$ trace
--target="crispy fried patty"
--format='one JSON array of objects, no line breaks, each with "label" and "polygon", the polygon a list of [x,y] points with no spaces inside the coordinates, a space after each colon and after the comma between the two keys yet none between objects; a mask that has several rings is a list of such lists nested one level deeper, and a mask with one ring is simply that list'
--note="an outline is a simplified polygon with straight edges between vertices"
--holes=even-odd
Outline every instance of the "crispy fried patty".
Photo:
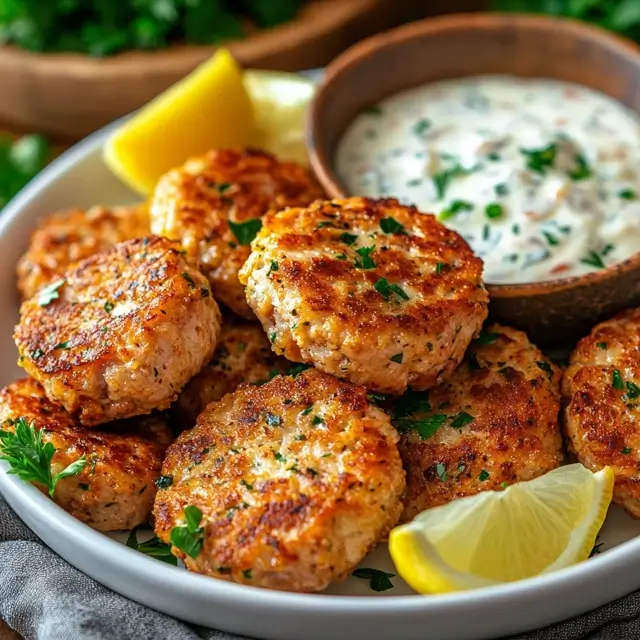
[{"label": "crispy fried patty", "polygon": [[276,356],[272,351],[268,340],[259,324],[245,322],[227,318],[223,323],[218,342],[211,362],[189,382],[180,395],[173,409],[182,428],[190,428],[194,426],[196,419],[209,403],[220,400],[226,394],[234,391],[242,382],[251,383],[266,382],[279,373],[285,373],[289,368],[287,361]]},{"label": "crispy fried patty", "polygon": [[400,394],[409,386],[418,389],[428,389],[454,370],[487,315],[488,295],[482,283],[482,263],[459,235],[440,224],[432,215],[421,214],[416,208],[402,205],[395,199],[354,198],[315,203],[305,209],[293,208],[268,214],[240,275],[249,302],[272,342],[275,351],[293,361],[309,363],[327,372],[377,391]]},{"label": "crispy fried patty", "polygon": [[17,264],[18,288],[22,299],[31,298],[39,290],[57,278],[71,265],[95,254],[110,248],[119,242],[149,235],[149,216],[147,203],[135,205],[110,208],[96,206],[86,210],[74,209],[57,213],[46,217],[40,221],[36,230],[31,236],[27,251]]},{"label": "crispy fried patty", "polygon": [[207,408],[192,431],[182,434],[167,452],[162,473],[173,477],[171,487],[158,493],[154,508],[156,534],[167,543],[173,527],[184,525],[184,508],[194,506],[202,511],[203,542],[201,552],[193,559],[175,547],[173,551],[193,571],[228,580],[279,590],[311,592],[324,590],[331,582],[345,579],[375,543],[388,533],[400,515],[404,476],[396,442],[398,437],[386,414],[368,402],[365,389],[344,382],[311,368],[297,377],[279,376],[261,386],[245,385]]},{"label": "crispy fried patty", "polygon": [[58,480],[53,500],[76,518],[100,531],[128,530],[148,520],[156,491],[154,481],[159,475],[165,450],[171,441],[171,432],[166,422],[159,414],[110,423],[100,430],[86,429],[61,407],[48,401],[41,384],[31,379],[22,379],[0,390],[0,429],[13,432],[15,421],[21,418],[42,432],[42,441],[52,443],[56,450],[51,463],[54,475],[84,455],[87,463],[79,474]]},{"label": "crispy fried patty", "polygon": [[63,406],[84,425],[90,426],[167,408],[184,386],[211,359],[219,331],[220,314],[205,277],[185,261],[178,244],[166,239],[152,236],[119,244],[112,249],[89,258],[64,274],[64,278],[22,305],[20,322],[15,329],[14,338],[20,354],[19,364],[43,386],[48,397]]},{"label": "crispy fried patty", "polygon": [[[243,224],[261,217],[270,209],[291,206],[305,206],[314,200],[323,197],[322,191],[306,169],[294,162],[281,162],[268,153],[255,150],[214,150],[203,156],[191,159],[183,166],[169,172],[159,180],[152,200],[151,213],[152,231],[156,234],[179,240],[190,255],[199,258],[201,268],[210,281],[216,299],[246,318],[254,317],[245,300],[243,288],[238,281],[238,271],[249,255],[249,243],[254,234]],[[229,221],[240,224],[240,228],[235,234],[230,228]]]},{"label": "crispy fried patty", "polygon": [[580,341],[570,358],[570,364],[563,377],[564,427],[568,449],[583,465],[595,472],[609,465],[615,473],[613,501],[623,507],[634,517],[640,518],[640,308],[624,312],[596,326],[589,335]]},{"label": "crispy fried patty", "polygon": [[480,338],[472,344],[463,362],[447,382],[426,393],[410,393],[394,403],[394,423],[403,433],[400,443],[400,450],[407,475],[407,487],[402,521],[408,521],[424,510],[485,490],[496,490],[516,482],[533,479],[559,466],[564,457],[558,420],[560,407],[559,382],[561,372],[519,331],[494,324],[480,334]]}]

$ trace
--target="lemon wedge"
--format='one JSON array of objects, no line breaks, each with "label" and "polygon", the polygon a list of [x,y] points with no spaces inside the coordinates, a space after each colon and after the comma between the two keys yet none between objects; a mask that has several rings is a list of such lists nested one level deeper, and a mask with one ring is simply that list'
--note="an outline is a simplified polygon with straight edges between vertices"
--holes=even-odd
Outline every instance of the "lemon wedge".
[{"label": "lemon wedge", "polygon": [[424,511],[410,523],[395,528],[389,536],[389,549],[399,574],[415,590],[422,593],[442,593],[488,586],[517,580],[556,570],[586,559],[592,550],[596,536],[603,523],[612,497],[614,474],[609,466],[594,474],[579,463],[559,468],[531,481],[516,484],[503,491],[487,491]]},{"label": "lemon wedge", "polygon": [[168,170],[183,163],[188,157],[202,153],[212,148],[242,147],[248,144],[253,125],[252,106],[243,82],[242,71],[229,51],[221,48],[208,60],[183,79],[165,91],[141,109],[110,136],[104,147],[104,159],[109,168],[130,187],[146,196],[152,191],[159,177]]},{"label": "lemon wedge", "polygon": [[308,158],[306,144],[306,120],[308,107],[315,90],[315,83],[297,74],[269,71],[247,70],[243,78],[245,87],[253,105],[254,120],[249,143],[253,147],[267,150],[276,155],[279,159],[308,164]]}]

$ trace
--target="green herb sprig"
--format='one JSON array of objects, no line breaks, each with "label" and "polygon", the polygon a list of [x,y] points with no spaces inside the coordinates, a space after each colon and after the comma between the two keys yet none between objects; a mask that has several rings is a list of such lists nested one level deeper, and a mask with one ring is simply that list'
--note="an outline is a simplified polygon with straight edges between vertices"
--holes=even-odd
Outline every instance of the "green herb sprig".
[{"label": "green herb sprig", "polygon": [[352,575],[358,578],[368,580],[370,581],[370,586],[373,591],[380,592],[386,591],[393,588],[393,584],[390,579],[395,577],[395,574],[382,571],[377,569],[369,568],[360,568],[353,571]]},{"label": "green herb sprig", "polygon": [[196,558],[201,553],[204,536],[204,530],[200,525],[203,515],[200,509],[191,505],[184,508],[184,514],[185,524],[173,527],[170,533],[170,543],[185,553],[192,558]]},{"label": "green herb sprig", "polygon": [[156,536],[153,537],[143,542],[139,542],[137,538],[137,532],[141,529],[148,528],[148,525],[141,525],[132,529],[127,539],[126,545],[131,548],[151,557],[171,565],[177,566],[177,558],[171,554],[171,546],[164,543]]},{"label": "green herb sprig", "polygon": [[56,486],[61,479],[79,474],[85,468],[87,458],[83,455],[57,474],[52,475],[51,462],[56,450],[53,444],[42,440],[42,429],[37,429],[34,422],[29,423],[23,416],[13,422],[14,431],[5,431],[0,429],[0,459],[6,461],[10,465],[9,474],[17,475],[22,481],[40,483],[46,487],[50,497],[54,497]]}]

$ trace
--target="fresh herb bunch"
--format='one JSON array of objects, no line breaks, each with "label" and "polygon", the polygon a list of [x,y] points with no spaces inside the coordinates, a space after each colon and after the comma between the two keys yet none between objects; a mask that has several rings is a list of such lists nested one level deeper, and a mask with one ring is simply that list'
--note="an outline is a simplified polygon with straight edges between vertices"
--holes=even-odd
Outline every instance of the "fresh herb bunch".
[{"label": "fresh herb bunch", "polygon": [[167,47],[170,43],[209,44],[244,36],[253,28],[270,27],[289,21],[296,15],[303,0],[128,0],[2,0],[0,4],[0,44],[12,43],[33,52],[78,52],[96,56],[104,56],[128,49],[157,49]]},{"label": "fresh herb bunch", "polygon": [[593,23],[608,29],[622,34],[640,42],[640,2],[636,0],[493,0],[493,10],[539,13],[570,17]]},{"label": "fresh herb bunch", "polygon": [[[45,166],[49,152],[49,146],[45,138],[39,135],[28,135],[14,141],[11,137],[0,135],[0,209],[30,180]],[[0,10],[3,5],[0,0]]]},{"label": "fresh herb bunch", "polygon": [[52,443],[42,441],[42,431],[35,428],[34,422],[28,423],[25,418],[21,417],[13,422],[14,431],[9,432],[0,429],[0,459],[8,462],[10,466],[8,473],[16,475],[25,481],[42,484],[47,488],[50,498],[54,496],[56,486],[58,481],[63,478],[79,474],[86,465],[86,456],[82,456],[55,475],[52,475],[51,462],[56,449]]}]

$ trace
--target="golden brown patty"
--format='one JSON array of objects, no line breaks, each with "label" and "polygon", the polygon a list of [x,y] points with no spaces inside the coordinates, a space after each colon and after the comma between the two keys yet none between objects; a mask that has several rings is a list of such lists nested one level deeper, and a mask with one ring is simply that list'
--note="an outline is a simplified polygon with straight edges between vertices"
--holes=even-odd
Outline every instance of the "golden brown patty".
[{"label": "golden brown patty", "polygon": [[203,513],[204,538],[201,552],[193,559],[174,547],[173,551],[193,571],[228,580],[279,590],[311,592],[324,590],[330,582],[345,579],[374,544],[394,526],[401,510],[400,497],[404,488],[404,474],[396,445],[397,435],[386,414],[368,403],[365,390],[311,369],[294,378],[282,375],[261,386],[244,385],[205,410],[194,429],[181,435],[167,453],[162,473],[174,479],[169,489],[159,491],[154,508],[157,535],[167,543],[173,526],[184,526],[184,507],[195,506]]},{"label": "golden brown patty", "polygon": [[350,198],[316,203],[305,209],[289,209],[268,214],[239,277],[246,286],[247,299],[266,331],[275,351],[294,361],[309,363],[327,372],[379,391],[400,394],[408,387],[427,389],[454,370],[487,315],[488,296],[481,281],[482,263],[459,235],[437,222],[435,218],[391,199]]},{"label": "golden brown patty", "polygon": [[580,341],[571,356],[569,365],[563,377],[564,425],[568,449],[575,454],[579,462],[594,471],[610,466],[616,474],[613,501],[623,507],[636,518],[640,517],[640,309],[632,309],[596,326],[589,335]]},{"label": "golden brown patty", "polygon": [[147,204],[129,206],[110,208],[96,206],[87,210],[75,209],[57,213],[46,217],[40,221],[36,230],[31,236],[28,249],[17,265],[18,289],[23,300],[34,296],[37,291],[61,275],[72,264],[112,247],[115,243],[149,235],[149,217]]},{"label": "golden brown patty", "polygon": [[188,265],[177,243],[153,236],[119,244],[78,264],[59,281],[22,305],[20,322],[15,329],[14,338],[21,357],[19,363],[29,374],[43,384],[47,396],[64,407],[86,427],[167,408],[184,386],[211,358],[219,332],[220,314],[203,275]]},{"label": "golden brown patty", "polygon": [[290,363],[274,354],[260,325],[236,320],[226,320],[222,326],[219,339],[211,362],[186,385],[173,408],[182,428],[192,428],[198,416],[209,403],[220,400],[226,394],[234,391],[243,382],[251,383],[266,382],[279,373],[285,373],[290,367]]},{"label": "golden brown patty", "polygon": [[237,313],[247,318],[254,317],[245,300],[243,288],[238,281],[238,271],[249,255],[249,243],[255,232],[244,226],[236,235],[231,230],[227,221],[242,223],[259,218],[272,208],[280,209],[289,206],[305,206],[314,200],[323,197],[322,191],[305,168],[293,162],[281,162],[269,154],[255,150],[217,150],[190,160],[183,166],[169,172],[159,180],[152,200],[151,213],[152,231],[156,234],[179,240],[190,255],[199,258],[201,268],[210,281],[215,297]]},{"label": "golden brown patty", "polygon": [[407,475],[407,488],[402,521],[408,521],[424,510],[485,490],[498,490],[506,485],[535,478],[559,466],[564,459],[559,424],[560,396],[559,392],[560,372],[520,331],[493,324],[470,347],[464,361],[447,382],[426,393],[410,393],[395,403],[394,423],[404,434],[401,439],[400,450]]},{"label": "golden brown patty", "polygon": [[13,423],[20,418],[42,430],[42,441],[52,443],[56,450],[52,460],[54,474],[85,455],[86,463],[80,474],[59,480],[55,488],[54,501],[73,516],[99,531],[127,530],[146,522],[150,514],[156,490],[154,480],[159,476],[164,453],[171,440],[171,432],[163,417],[156,415],[111,423],[99,431],[84,428],[63,409],[48,400],[40,384],[30,379],[22,379],[0,390],[0,430],[14,431]]}]

